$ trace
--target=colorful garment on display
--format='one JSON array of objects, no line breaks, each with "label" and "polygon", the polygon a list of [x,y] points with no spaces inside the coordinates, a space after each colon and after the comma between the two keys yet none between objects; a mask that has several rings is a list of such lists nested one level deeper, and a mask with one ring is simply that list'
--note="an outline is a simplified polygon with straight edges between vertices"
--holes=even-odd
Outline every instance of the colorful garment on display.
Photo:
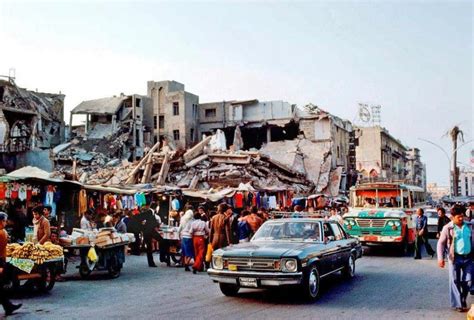
[{"label": "colorful garment on display", "polygon": [[19,188],[18,195],[19,200],[23,201],[27,199],[27,188],[25,184],[21,184]]},{"label": "colorful garment on display", "polygon": [[244,204],[243,201],[243,197],[244,197],[242,193],[241,192],[237,192],[234,196],[235,208],[243,208]]},{"label": "colorful garment on display", "polygon": [[175,198],[175,199],[172,200],[171,205],[173,210],[178,211],[180,208],[180,204],[179,200]]}]

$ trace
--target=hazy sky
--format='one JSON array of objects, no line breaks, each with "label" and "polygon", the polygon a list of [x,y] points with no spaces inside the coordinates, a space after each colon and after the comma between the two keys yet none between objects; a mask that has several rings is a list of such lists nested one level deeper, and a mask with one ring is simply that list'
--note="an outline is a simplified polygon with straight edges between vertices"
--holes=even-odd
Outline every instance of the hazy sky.
[{"label": "hazy sky", "polygon": [[[186,84],[186,90],[199,95],[201,102],[254,98],[262,100],[283,100],[301,105],[311,102],[339,116],[352,121],[356,117],[358,101],[382,105],[382,125],[406,145],[419,147],[427,166],[428,182],[448,183],[448,161],[440,151],[418,138],[429,139],[450,151],[450,139],[441,136],[456,123],[466,132],[465,140],[473,139],[473,6],[470,1],[434,2],[430,1],[312,2],[228,2],[76,1],[4,1],[0,3],[0,74],[8,74],[9,68],[16,68],[16,81],[19,86],[46,92],[61,92],[66,94],[67,123],[70,110],[82,101],[125,93],[146,94],[146,80],[175,80]],[[460,149],[460,162],[468,163],[472,144]]]}]

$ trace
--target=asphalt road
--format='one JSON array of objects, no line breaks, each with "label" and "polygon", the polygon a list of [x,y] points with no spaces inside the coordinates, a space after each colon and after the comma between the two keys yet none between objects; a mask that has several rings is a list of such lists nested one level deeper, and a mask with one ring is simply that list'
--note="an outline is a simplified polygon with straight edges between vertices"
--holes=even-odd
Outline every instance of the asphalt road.
[{"label": "asphalt road", "polygon": [[128,256],[120,277],[116,279],[108,279],[106,274],[94,273],[90,280],[80,280],[77,270],[69,266],[68,281],[58,283],[49,294],[21,293],[18,298],[24,305],[16,315],[7,319],[102,319],[106,318],[125,319],[261,319],[398,319],[466,319],[466,315],[450,310],[448,296],[448,271],[439,269],[434,258],[424,256],[422,260],[415,260],[410,257],[401,257],[378,250],[366,250],[366,255],[356,263],[356,278],[346,282],[338,275],[328,277],[322,284],[322,293],[320,299],[313,303],[303,303],[288,292],[242,289],[237,297],[230,298],[222,295],[217,284],[212,283],[205,273],[195,275],[180,268],[168,267],[161,265],[157,268],[147,268],[146,256]]}]

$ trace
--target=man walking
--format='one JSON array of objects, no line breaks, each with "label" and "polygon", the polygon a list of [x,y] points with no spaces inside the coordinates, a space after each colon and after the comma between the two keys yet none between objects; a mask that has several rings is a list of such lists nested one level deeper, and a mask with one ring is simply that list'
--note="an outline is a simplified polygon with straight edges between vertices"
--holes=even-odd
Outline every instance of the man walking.
[{"label": "man walking", "polygon": [[437,238],[439,238],[442,230],[446,224],[447,225],[451,220],[446,216],[446,212],[444,208],[440,207],[437,211],[438,215],[438,221],[437,230],[438,230],[437,234]]},{"label": "man walking", "polygon": [[473,227],[471,223],[464,221],[464,214],[462,208],[458,207],[454,207],[452,211],[452,221],[445,226],[441,232],[437,247],[438,259],[438,264],[441,269],[445,267],[444,255],[448,252],[449,284],[450,282],[450,297],[451,307],[460,312],[467,312],[467,306],[466,299],[473,281],[473,250],[474,246],[473,235]]},{"label": "man walking", "polygon": [[146,205],[140,214],[140,219],[142,223],[142,227],[144,240],[146,247],[147,253],[148,267],[157,267],[154,261],[153,256],[153,239],[160,241],[162,237],[160,235],[157,230],[159,225],[155,217],[153,212],[148,205]]},{"label": "man walking", "polygon": [[8,217],[6,213],[0,211],[0,301],[2,305],[7,316],[13,314],[14,311],[20,308],[23,304],[14,305],[16,304],[11,303],[8,297],[8,293],[3,288],[3,284],[5,280],[6,274],[7,274],[6,269],[8,267],[6,264],[6,249],[8,241],[8,235],[5,229],[6,224]]},{"label": "man walking", "polygon": [[415,251],[415,255],[414,259],[421,259],[421,245],[424,244],[428,255],[434,256],[435,252],[429,243],[427,225],[427,218],[424,214],[424,210],[420,207],[417,211],[416,224],[416,228]]}]

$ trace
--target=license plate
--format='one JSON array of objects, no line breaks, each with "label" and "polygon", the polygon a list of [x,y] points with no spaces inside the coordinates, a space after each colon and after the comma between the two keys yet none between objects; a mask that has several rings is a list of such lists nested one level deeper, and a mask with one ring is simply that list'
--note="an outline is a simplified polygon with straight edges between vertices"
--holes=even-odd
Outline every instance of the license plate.
[{"label": "license plate", "polygon": [[376,236],[365,236],[364,239],[366,241],[377,241],[378,239],[378,237]]},{"label": "license plate", "polygon": [[258,287],[257,279],[253,278],[239,278],[240,286],[247,287]]},{"label": "license plate", "polygon": [[238,270],[237,265],[229,264],[228,266],[228,270],[231,271],[236,271]]}]

